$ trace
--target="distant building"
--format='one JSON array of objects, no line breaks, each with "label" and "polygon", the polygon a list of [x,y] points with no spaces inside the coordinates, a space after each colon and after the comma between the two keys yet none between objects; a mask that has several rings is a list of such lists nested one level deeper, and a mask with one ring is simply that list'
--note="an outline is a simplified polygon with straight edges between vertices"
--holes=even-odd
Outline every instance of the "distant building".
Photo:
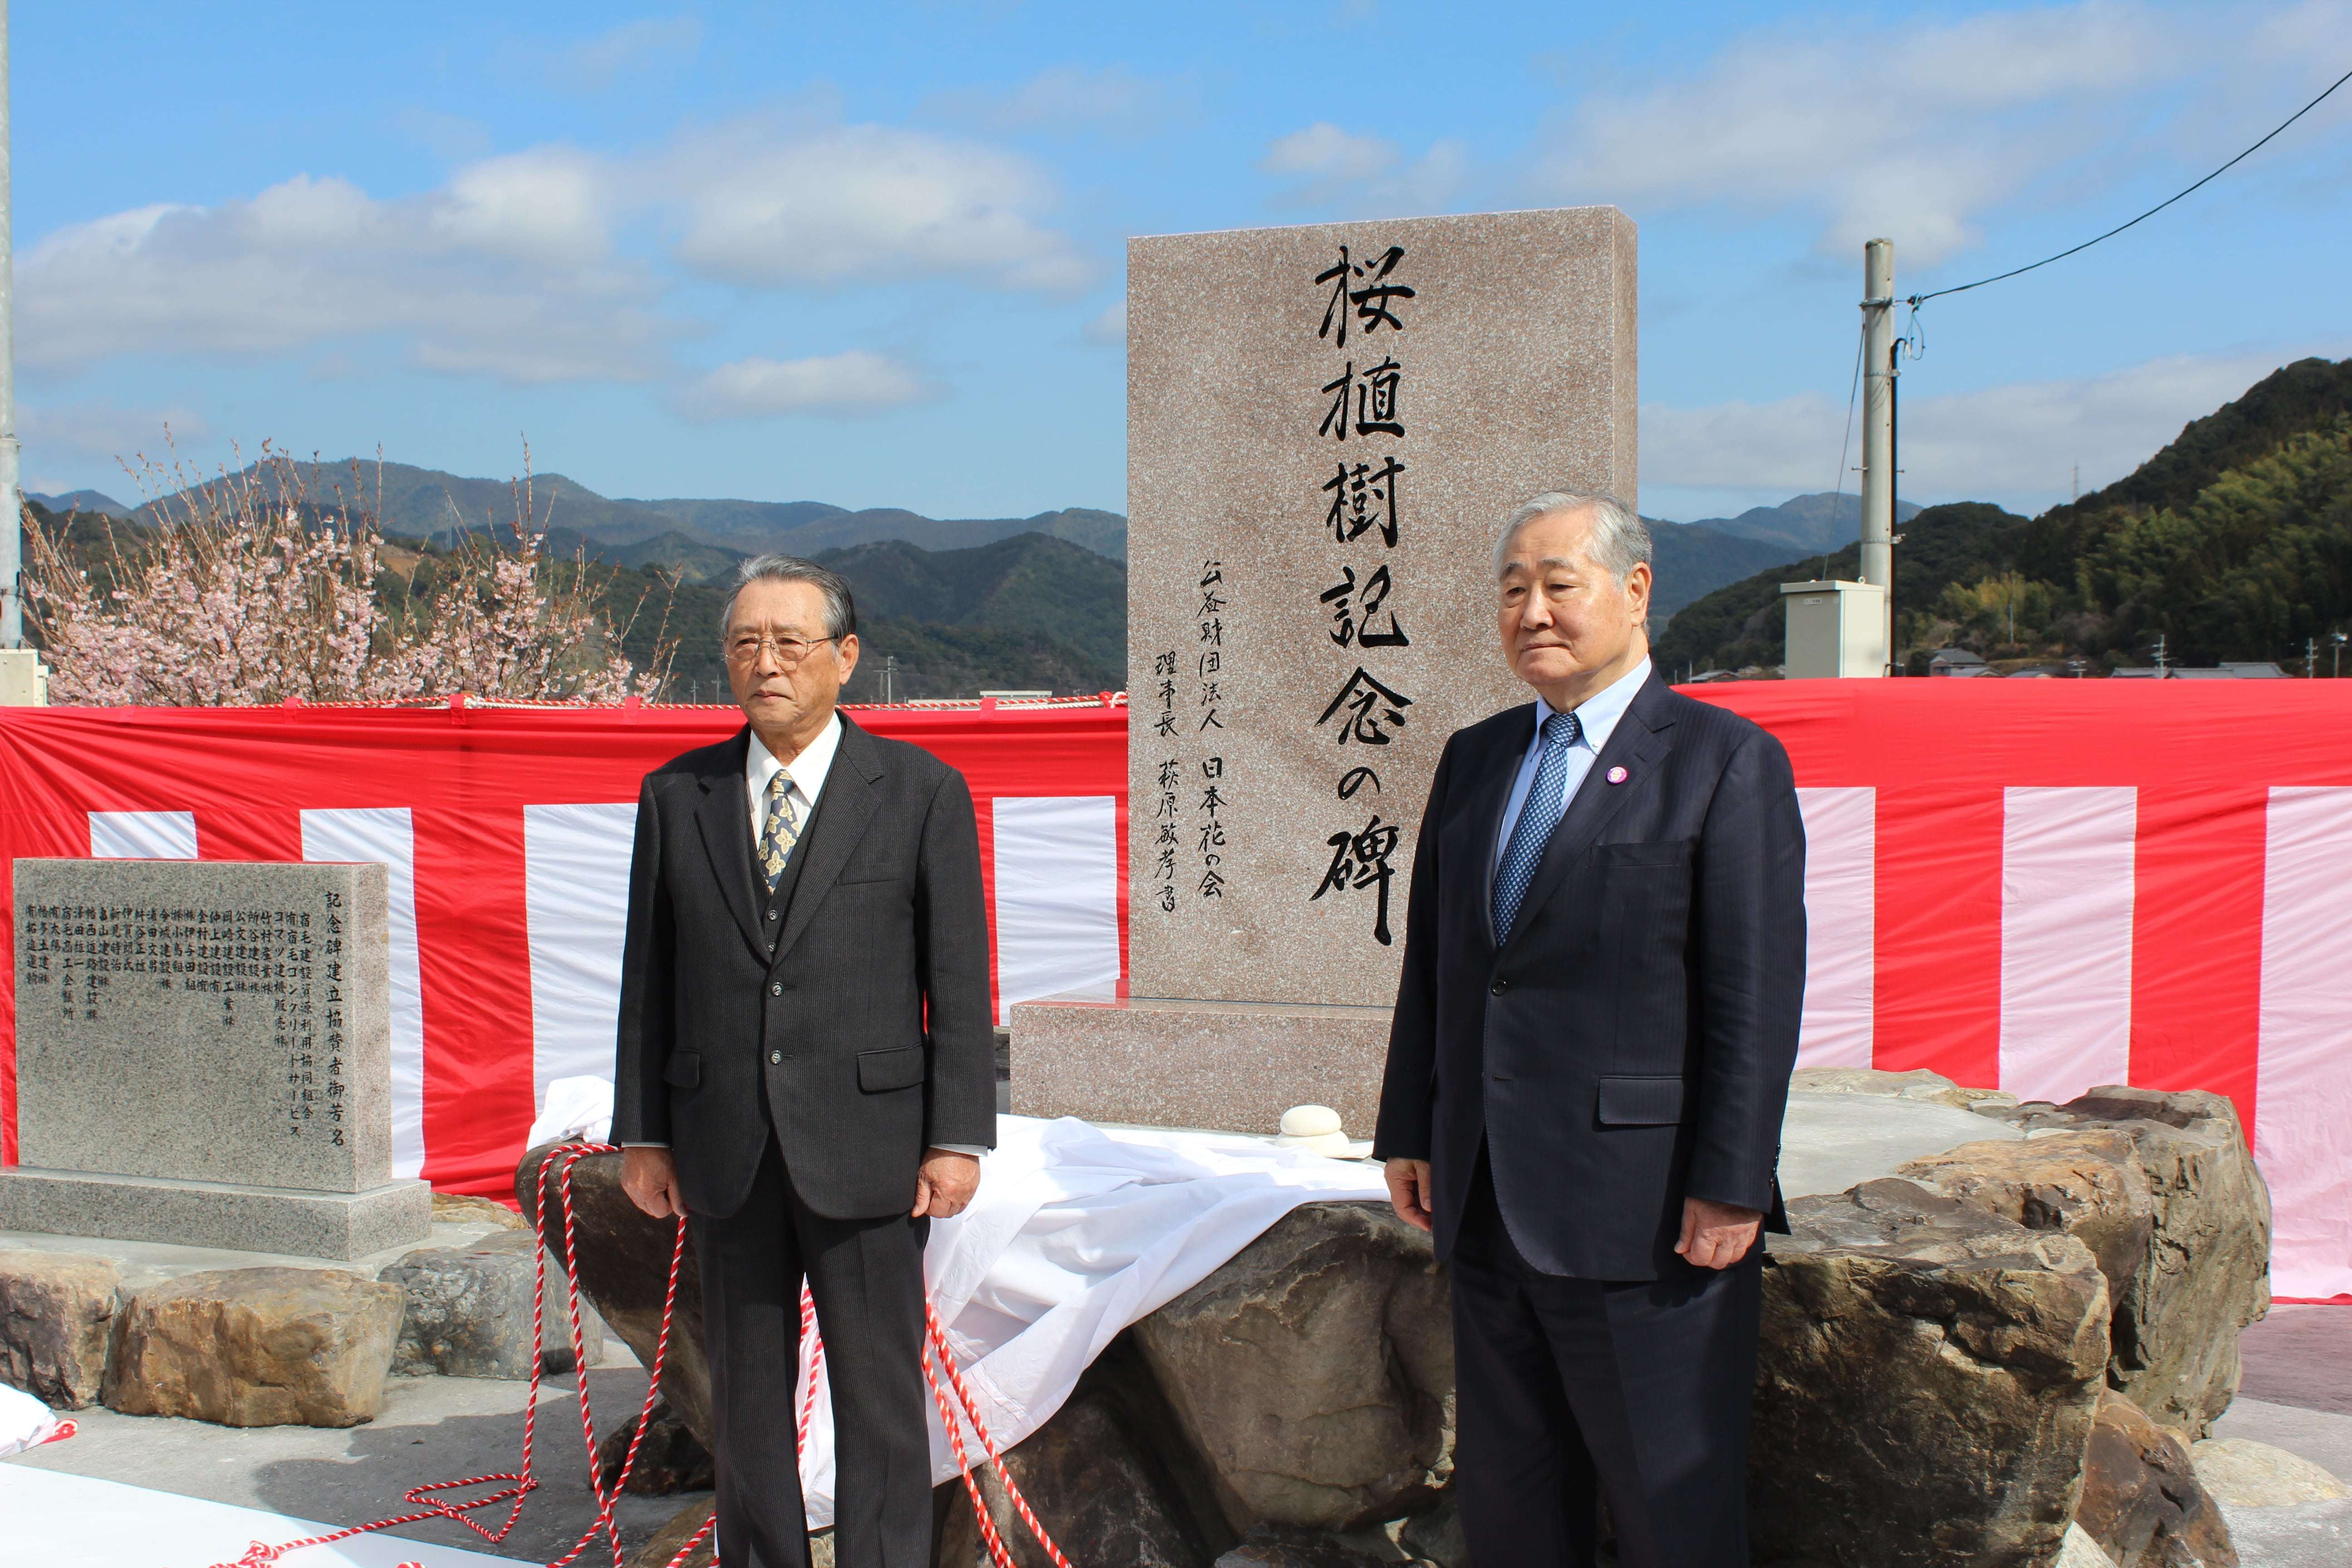
[{"label": "distant building", "polygon": [[1931,677],[1962,678],[1985,676],[1991,673],[1986,659],[1966,648],[1948,647],[1936,650],[1929,656],[1928,673]]},{"label": "distant building", "polygon": [[2289,679],[2285,671],[2274,661],[2225,661],[2215,667],[2121,667],[2111,672],[2112,678],[2127,679]]}]

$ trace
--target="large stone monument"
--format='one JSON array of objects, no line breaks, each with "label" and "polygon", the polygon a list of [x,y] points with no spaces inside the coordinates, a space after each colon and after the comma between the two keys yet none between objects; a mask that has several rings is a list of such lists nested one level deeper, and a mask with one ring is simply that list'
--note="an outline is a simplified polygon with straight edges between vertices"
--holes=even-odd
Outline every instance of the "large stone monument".
[{"label": "large stone monument", "polygon": [[1452,731],[1525,698],[1498,653],[1491,552],[1503,517],[1543,489],[1605,489],[1635,500],[1635,233],[1615,208],[1596,207],[1136,238],[1129,256],[1130,995],[1116,1004],[1060,998],[1013,1008],[1015,1112],[1267,1131],[1292,1103],[1331,1103],[1353,1129],[1370,1130],[1396,981],[1415,834],[1439,754]]},{"label": "large stone monument", "polygon": [[349,1259],[428,1238],[431,1195],[425,1183],[392,1177],[387,879],[383,866],[113,860],[19,860],[15,863],[18,1166],[0,1171],[0,1228]]}]

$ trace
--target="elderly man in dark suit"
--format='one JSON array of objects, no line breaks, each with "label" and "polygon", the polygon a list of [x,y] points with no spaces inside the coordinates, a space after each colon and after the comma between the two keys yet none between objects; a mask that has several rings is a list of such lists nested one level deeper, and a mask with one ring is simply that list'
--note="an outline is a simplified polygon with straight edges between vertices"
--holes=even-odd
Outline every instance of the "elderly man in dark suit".
[{"label": "elderly man in dark suit", "polygon": [[1605,1494],[1626,1568],[1746,1568],[1746,1440],[1759,1322],[1760,1227],[1778,1214],[1778,1139],[1797,1041],[1804,969],[1803,829],[1785,750],[1754,723],[1673,692],[1648,660],[1649,537],[1637,514],[1610,497],[1538,495],[1509,519],[1495,552],[1502,652],[1538,699],[1454,734],[1441,759],[1417,841],[1403,963],[1375,1142],[1398,1213],[1433,1236],[1452,1279],[1457,1367],[1457,1484],[1470,1557],[1482,1568],[1592,1563],[1598,1496]]},{"label": "elderly man in dark suit", "polygon": [[803,560],[771,554],[744,562],[723,616],[726,668],[749,725],[727,742],[683,754],[646,777],[638,807],[618,1036],[614,1134],[625,1147],[624,1186],[649,1215],[689,1215],[701,1272],[717,1460],[718,1540],[724,1568],[806,1568],[808,1553],[796,1459],[793,1392],[803,1279],[824,1336],[837,1441],[836,1561],[843,1568],[928,1568],[932,1554],[922,1254],[929,1219],[961,1212],[977,1188],[980,1153],[995,1142],[987,933],[973,805],[962,776],[919,748],[866,734],[835,706],[857,658],[854,601],[839,575]]}]

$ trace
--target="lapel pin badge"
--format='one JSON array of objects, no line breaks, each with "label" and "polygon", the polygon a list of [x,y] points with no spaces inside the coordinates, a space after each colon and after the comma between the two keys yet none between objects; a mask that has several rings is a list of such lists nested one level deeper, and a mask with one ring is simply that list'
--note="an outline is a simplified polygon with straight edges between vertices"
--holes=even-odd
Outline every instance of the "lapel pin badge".
[{"label": "lapel pin badge", "polygon": [[1627,769],[1622,765],[1611,767],[1605,775],[1607,783],[1613,785],[1624,783],[1629,776]]}]

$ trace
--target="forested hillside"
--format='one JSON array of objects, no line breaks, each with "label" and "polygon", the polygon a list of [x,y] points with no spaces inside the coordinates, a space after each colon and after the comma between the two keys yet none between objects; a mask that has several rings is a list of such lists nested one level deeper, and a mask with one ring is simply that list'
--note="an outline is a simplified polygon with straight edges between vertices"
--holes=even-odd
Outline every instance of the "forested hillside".
[{"label": "forested hillside", "polygon": [[[2178,663],[2274,659],[2299,670],[2307,641],[2352,626],[2352,363],[2311,359],[2284,367],[2214,414],[2196,421],[2126,479],[2030,520],[1976,503],[1930,508],[1902,526],[1895,563],[1898,643],[1908,654],[1956,643],[1994,658],[2080,658],[2102,668],[2146,662],[2158,636]],[[1658,640],[1659,664],[1675,670],[1779,664],[1784,641],[1777,584],[1819,574],[1821,557],[1792,561],[1705,596],[1679,612]],[[1831,575],[1854,576],[1859,551],[1851,543],[1827,559]]]}]

